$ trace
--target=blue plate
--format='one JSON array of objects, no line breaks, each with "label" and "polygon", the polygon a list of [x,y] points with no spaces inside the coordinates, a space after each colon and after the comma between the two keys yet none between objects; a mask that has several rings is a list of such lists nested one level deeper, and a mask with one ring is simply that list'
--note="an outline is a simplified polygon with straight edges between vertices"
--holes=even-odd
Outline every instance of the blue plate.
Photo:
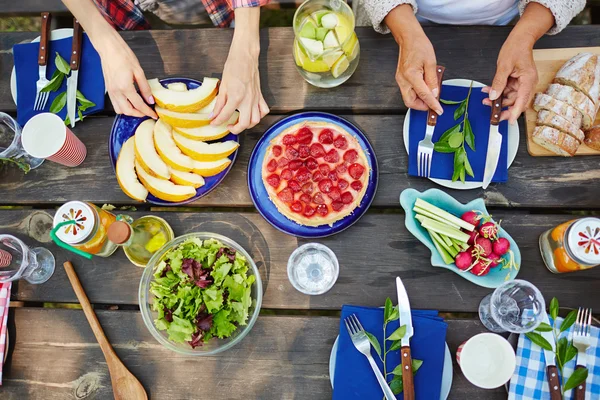
[{"label": "blue plate", "polygon": [[[132,117],[124,115],[117,115],[112,127],[109,140],[109,156],[114,170],[115,168],[117,159],[123,143],[133,135],[140,123],[149,118],[144,118]],[[231,161],[230,165],[224,170],[215,176],[205,177],[205,185],[197,189],[195,197],[179,202],[172,202],[161,200],[149,193],[146,201],[152,204],[163,206],[169,206],[187,204],[205,196],[213,190],[225,177],[229,172],[235,161],[238,151],[238,149],[228,157]],[[181,78],[167,78],[159,81],[164,85],[177,82],[184,82],[190,90],[199,87],[202,83],[193,79]],[[231,133],[217,141],[225,141],[232,140],[239,143],[239,137]]]},{"label": "blue plate", "polygon": [[[435,247],[427,231],[416,221],[413,209],[417,198],[424,200],[458,217],[467,211],[474,210],[482,211],[485,215],[489,214],[482,199],[475,199],[467,204],[463,204],[459,202],[451,196],[440,190],[436,189],[430,189],[422,193],[414,189],[405,189],[400,196],[400,203],[406,213],[405,224],[408,230],[431,251],[431,262],[434,267],[442,267],[453,271],[462,277],[480,286],[488,288],[496,288],[507,280],[514,280],[519,270],[512,269],[508,270],[503,270],[500,266],[492,269],[487,275],[479,276],[459,270],[455,264],[445,264],[442,258]],[[510,243],[510,249],[514,254],[514,260],[517,266],[521,267],[521,255],[518,246],[511,236],[500,226],[497,236],[506,238]],[[503,258],[510,257],[506,253]]]},{"label": "blue plate", "polygon": [[[373,148],[364,134],[354,125],[342,118],[331,114],[320,112],[303,112],[282,119],[270,127],[261,138],[254,149],[249,162],[248,171],[248,183],[250,195],[255,206],[261,215],[272,225],[277,229],[290,235],[305,238],[317,238],[329,236],[340,232],[346,229],[356,222],[367,210],[372,202],[377,189],[378,173],[377,162]],[[271,140],[287,128],[304,121],[311,121],[332,123],[340,126],[357,139],[365,152],[370,169],[370,174],[367,189],[359,207],[353,213],[334,223],[333,226],[325,225],[314,227],[304,226],[292,221],[279,212],[276,206],[270,199],[262,180],[262,164]]]}]

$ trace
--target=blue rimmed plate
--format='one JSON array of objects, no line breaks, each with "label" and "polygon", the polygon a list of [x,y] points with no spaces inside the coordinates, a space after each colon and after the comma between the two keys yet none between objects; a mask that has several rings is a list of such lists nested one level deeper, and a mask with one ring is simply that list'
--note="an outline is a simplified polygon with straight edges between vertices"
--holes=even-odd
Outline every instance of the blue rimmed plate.
[{"label": "blue rimmed plate", "polygon": [[[305,238],[317,238],[329,236],[340,232],[346,229],[356,222],[366,211],[372,203],[376,192],[378,179],[378,168],[374,150],[363,132],[349,121],[332,114],[320,112],[303,112],[281,119],[269,128],[257,143],[250,158],[248,169],[248,185],[251,198],[259,213],[272,225],[277,229],[290,235]],[[367,189],[359,207],[357,207],[353,213],[334,223],[333,226],[325,225],[314,227],[304,226],[292,221],[279,212],[276,206],[270,199],[262,180],[262,166],[265,155],[271,141],[284,130],[294,125],[306,121],[324,122],[337,124],[357,139],[365,153],[370,169],[370,174]]]},{"label": "blue rimmed plate", "polygon": [[[109,140],[109,156],[114,170],[117,159],[122,146],[125,141],[134,135],[136,129],[146,118],[131,117],[124,115],[117,115],[112,127]],[[238,151],[238,149],[228,157],[231,161],[230,165],[224,170],[218,174],[210,177],[205,177],[205,185],[196,190],[196,195],[189,199],[179,202],[171,202],[162,200],[157,198],[151,194],[148,194],[147,201],[149,203],[162,206],[169,206],[187,204],[205,196],[213,190],[225,177],[229,172],[235,161]],[[167,78],[159,80],[163,85],[167,85],[171,83],[182,82],[186,84],[189,89],[195,89],[203,84],[196,80],[184,78]],[[217,141],[224,141],[232,140],[239,143],[239,137],[231,133]]]}]

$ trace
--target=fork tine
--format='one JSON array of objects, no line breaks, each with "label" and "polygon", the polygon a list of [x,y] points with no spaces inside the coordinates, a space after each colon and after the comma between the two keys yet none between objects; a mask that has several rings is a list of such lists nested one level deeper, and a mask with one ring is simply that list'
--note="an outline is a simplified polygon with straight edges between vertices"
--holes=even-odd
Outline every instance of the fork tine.
[{"label": "fork tine", "polygon": [[430,176],[431,164],[431,158],[432,158],[430,154],[427,154],[427,170],[426,177],[428,177]]},{"label": "fork tine", "polygon": [[579,335],[581,323],[581,317],[582,309],[580,306],[577,313],[577,315],[574,330],[573,334],[575,335]]},{"label": "fork tine", "polygon": [[49,92],[45,92],[44,95],[42,104],[40,108],[42,110],[46,107],[48,100],[49,96]]},{"label": "fork tine", "polygon": [[356,321],[360,330],[360,331],[364,331],[364,329],[361,324],[359,320],[358,319],[357,317],[356,320]]},{"label": "fork tine", "polygon": [[348,331],[351,336],[355,334],[354,333],[351,327],[348,322],[348,318],[347,317],[344,321],[346,325]]},{"label": "fork tine", "polygon": [[421,161],[422,153],[420,152],[419,151],[417,160],[418,166],[418,176],[421,176]]},{"label": "fork tine", "polygon": [[592,309],[590,308],[587,310],[589,311],[588,316],[587,327],[586,336],[588,336],[589,337],[591,333],[592,317]]},{"label": "fork tine", "polygon": [[355,333],[359,333],[360,331],[356,323],[357,319],[356,315],[354,314],[353,313],[350,317],[350,320],[353,327],[355,331]]}]

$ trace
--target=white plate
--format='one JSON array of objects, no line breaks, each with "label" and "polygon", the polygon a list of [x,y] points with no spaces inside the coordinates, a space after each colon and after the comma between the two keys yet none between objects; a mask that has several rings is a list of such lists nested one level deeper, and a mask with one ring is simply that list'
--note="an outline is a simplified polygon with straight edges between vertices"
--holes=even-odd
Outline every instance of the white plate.
[{"label": "white plate", "polygon": [[[448,346],[446,342],[446,344],[441,386],[440,395],[440,400],[445,400],[448,398],[452,384],[453,372],[452,357]],[[334,377],[338,343],[339,335],[335,341],[330,355],[329,368],[330,381],[333,389],[334,383]]]},{"label": "white plate", "polygon": [[[508,124],[508,161],[507,166],[510,167],[515,159],[519,145],[519,141],[520,133],[518,124]],[[463,183],[459,181],[453,182],[450,180],[442,179],[428,178],[432,181],[442,186],[453,189],[461,189],[463,190],[474,189],[482,187],[483,182],[467,181]],[[403,138],[406,150],[408,155],[408,151],[409,140],[408,136],[410,123],[411,110],[409,108],[404,121],[403,130]],[[451,79],[449,80],[444,80],[443,83],[449,85],[465,87],[469,87],[471,83],[471,80],[463,79]],[[482,87],[487,86],[482,83],[477,81],[473,81],[473,87]]]}]

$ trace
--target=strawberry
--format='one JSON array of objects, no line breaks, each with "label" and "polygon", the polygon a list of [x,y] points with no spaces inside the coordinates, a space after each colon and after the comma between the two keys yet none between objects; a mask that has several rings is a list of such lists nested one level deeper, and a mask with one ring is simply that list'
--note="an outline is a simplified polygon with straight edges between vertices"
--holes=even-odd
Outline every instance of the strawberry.
[{"label": "strawberry", "polygon": [[278,167],[282,168],[287,166],[289,163],[289,159],[285,158],[287,157],[282,157],[276,162],[278,163]]},{"label": "strawberry", "polygon": [[296,172],[295,179],[299,181],[298,182],[302,183],[307,181],[310,179],[311,175],[311,174],[306,167],[302,167]]},{"label": "strawberry", "polygon": [[312,217],[313,214],[314,216],[315,210],[315,209],[309,205],[306,205],[304,208],[304,210],[303,215],[307,217]]},{"label": "strawberry", "polygon": [[329,129],[323,129],[319,135],[319,142],[323,144],[332,144],[333,142],[333,134],[331,130]]},{"label": "strawberry", "polygon": [[322,193],[318,192],[313,196],[313,202],[316,204],[324,204],[324,199]]},{"label": "strawberry", "polygon": [[313,132],[307,127],[302,127],[296,134],[296,138],[298,143],[303,144],[310,144],[312,141],[313,136]]},{"label": "strawberry", "polygon": [[297,143],[297,141],[296,137],[291,134],[286,134],[283,138],[282,143],[287,146],[291,146]]},{"label": "strawberry", "polygon": [[331,205],[333,210],[337,212],[338,211],[339,211],[343,208],[344,204],[343,202],[339,201],[333,201]]},{"label": "strawberry", "polygon": [[280,183],[280,177],[276,174],[270,174],[266,179],[268,184],[275,188],[279,187]]},{"label": "strawberry", "polygon": [[314,182],[318,182],[324,178],[320,171],[315,171],[313,174],[312,178]]},{"label": "strawberry", "polygon": [[355,163],[353,164],[352,164],[348,167],[348,171],[351,177],[354,179],[358,180],[363,174],[365,170],[365,169],[362,165]]},{"label": "strawberry", "polygon": [[299,144],[298,150],[300,158],[306,159],[306,158],[310,156],[310,150],[309,146],[305,144],[301,144],[300,146]]},{"label": "strawberry", "polygon": [[341,199],[344,204],[348,204],[352,203],[353,199],[353,197],[351,193],[349,192],[344,192],[341,197]]},{"label": "strawberry", "polygon": [[336,149],[332,149],[324,156],[324,160],[329,163],[333,164],[338,162],[340,158],[339,155],[338,151]]},{"label": "strawberry", "polygon": [[293,160],[291,161],[290,161],[289,165],[288,165],[291,170],[294,171],[298,170],[301,166],[302,168],[303,162],[300,160]]},{"label": "strawberry", "polygon": [[291,204],[290,208],[293,209],[291,210],[297,213],[301,213],[303,209],[303,206],[301,202],[299,201],[295,201]]},{"label": "strawberry", "polygon": [[270,172],[274,172],[277,168],[277,161],[274,160],[276,159],[271,159],[267,165],[267,170]]},{"label": "strawberry", "polygon": [[295,180],[291,180],[289,181],[288,182],[288,188],[290,188],[293,192],[297,192],[301,191],[301,185]]},{"label": "strawberry", "polygon": [[317,159],[324,156],[325,154],[325,150],[323,146],[319,143],[314,143],[310,146],[309,151],[310,149],[310,155],[316,159]]},{"label": "strawberry", "polygon": [[293,201],[293,197],[294,197],[292,190],[289,188],[285,188],[277,194],[280,200],[286,203],[289,203]]},{"label": "strawberry", "polygon": [[348,162],[349,163],[354,163],[358,158],[358,154],[356,150],[352,149],[351,149],[347,151],[346,151],[343,156],[344,161]]},{"label": "strawberry", "polygon": [[322,204],[321,204],[317,206],[316,211],[322,216],[326,216],[329,212],[329,211],[326,205]]},{"label": "strawberry", "polygon": [[311,202],[311,196],[305,193],[303,193],[299,198],[301,202],[305,203],[306,204],[310,204]]},{"label": "strawberry", "polygon": [[312,171],[318,168],[318,164],[314,158],[310,157],[306,159],[305,164],[307,168],[311,171]]},{"label": "strawberry", "polygon": [[310,182],[306,182],[302,187],[302,192],[306,194],[311,195],[313,192],[314,188],[312,183]]},{"label": "strawberry", "polygon": [[338,181],[338,177],[335,171],[331,171],[328,175],[328,178],[334,182],[336,182]]},{"label": "strawberry", "polygon": [[324,193],[329,193],[333,185],[332,181],[329,179],[322,179],[318,184],[320,190]]},{"label": "strawberry", "polygon": [[334,147],[339,148],[337,149],[345,150],[348,146],[348,144],[347,139],[340,135],[334,141]]},{"label": "strawberry", "polygon": [[351,188],[356,191],[360,191],[363,187],[362,183],[359,181],[353,181],[351,184]]},{"label": "strawberry", "polygon": [[336,168],[336,172],[341,175],[345,174],[347,172],[347,168],[346,165],[342,164],[339,164]]},{"label": "strawberry", "polygon": [[292,178],[293,174],[291,170],[286,168],[287,169],[282,170],[281,174],[281,178],[285,180],[289,180]]},{"label": "strawberry", "polygon": [[291,160],[297,159],[299,157],[299,153],[298,152],[295,148],[291,147],[287,147],[285,151],[285,154],[288,159]]},{"label": "strawberry", "polygon": [[274,145],[272,149],[273,154],[275,157],[279,157],[282,153],[282,147],[278,145]]},{"label": "strawberry", "polygon": [[346,180],[342,179],[339,179],[338,184],[337,182],[338,187],[342,190],[344,190],[348,188],[349,184]]},{"label": "strawberry", "polygon": [[341,195],[342,195],[340,189],[336,187],[333,187],[329,192],[327,195],[333,200],[336,200],[340,199]]},{"label": "strawberry", "polygon": [[323,176],[325,176],[329,174],[330,170],[329,166],[326,164],[320,164],[319,166],[319,170]]}]

